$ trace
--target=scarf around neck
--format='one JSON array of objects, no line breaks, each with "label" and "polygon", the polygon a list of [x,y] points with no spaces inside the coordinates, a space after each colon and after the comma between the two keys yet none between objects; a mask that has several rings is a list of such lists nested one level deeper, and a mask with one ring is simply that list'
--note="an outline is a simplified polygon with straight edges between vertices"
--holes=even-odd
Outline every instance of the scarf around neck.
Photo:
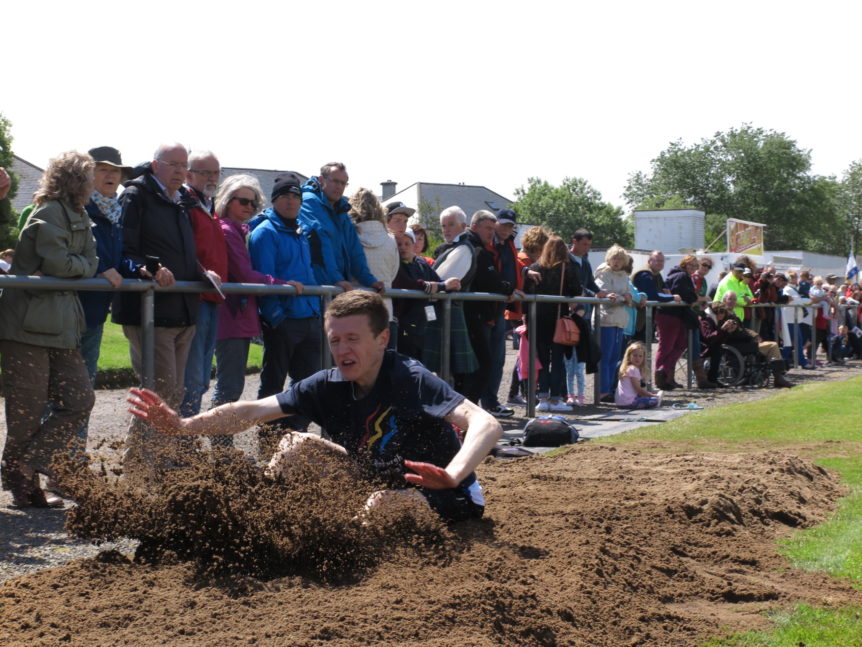
[{"label": "scarf around neck", "polygon": [[95,190],[91,195],[91,199],[95,204],[101,213],[114,225],[118,224],[121,216],[122,210],[119,200],[115,197],[107,197]]}]

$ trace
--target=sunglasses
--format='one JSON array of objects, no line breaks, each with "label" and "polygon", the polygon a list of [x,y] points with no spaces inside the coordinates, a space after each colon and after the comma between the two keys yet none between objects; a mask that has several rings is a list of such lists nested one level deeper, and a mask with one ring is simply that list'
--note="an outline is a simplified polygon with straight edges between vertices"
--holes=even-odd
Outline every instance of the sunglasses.
[{"label": "sunglasses", "polygon": [[712,269],[713,266],[711,264],[707,263],[701,263],[701,267],[706,267],[704,268]]},{"label": "sunglasses", "polygon": [[258,205],[257,201],[253,199],[244,198],[240,197],[234,197],[230,200],[238,201],[242,207],[246,207],[250,205],[255,209],[257,209]]}]

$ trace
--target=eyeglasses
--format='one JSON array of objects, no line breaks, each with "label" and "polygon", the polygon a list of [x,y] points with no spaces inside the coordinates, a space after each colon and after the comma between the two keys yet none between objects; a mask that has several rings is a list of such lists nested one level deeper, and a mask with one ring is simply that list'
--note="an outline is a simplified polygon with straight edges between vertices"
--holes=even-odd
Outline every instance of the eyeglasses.
[{"label": "eyeglasses", "polygon": [[230,201],[238,201],[242,207],[246,207],[250,205],[255,209],[259,206],[257,201],[253,199],[244,198],[240,197],[233,197]]},{"label": "eyeglasses", "polygon": [[332,178],[327,176],[323,176],[326,181],[336,184],[336,185],[340,185],[346,188],[348,186],[349,182]]},{"label": "eyeglasses", "polygon": [[203,170],[193,169],[189,169],[189,172],[198,174],[203,176],[206,178],[212,178],[220,176],[220,171]]},{"label": "eyeglasses", "polygon": [[158,163],[166,165],[170,167],[174,170],[187,171],[189,167],[187,163],[175,162],[169,162],[159,159]]}]

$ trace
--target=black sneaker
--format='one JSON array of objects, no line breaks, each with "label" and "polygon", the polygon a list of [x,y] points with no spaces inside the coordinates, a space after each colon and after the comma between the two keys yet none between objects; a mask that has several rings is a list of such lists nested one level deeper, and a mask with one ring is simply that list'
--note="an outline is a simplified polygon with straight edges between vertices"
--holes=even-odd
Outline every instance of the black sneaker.
[{"label": "black sneaker", "polygon": [[528,402],[520,395],[518,394],[514,396],[507,399],[507,405],[518,406],[526,406]]},{"label": "black sneaker", "polygon": [[496,418],[506,418],[510,417],[514,415],[514,410],[503,406],[499,404],[494,407],[489,409],[486,409],[490,414]]}]

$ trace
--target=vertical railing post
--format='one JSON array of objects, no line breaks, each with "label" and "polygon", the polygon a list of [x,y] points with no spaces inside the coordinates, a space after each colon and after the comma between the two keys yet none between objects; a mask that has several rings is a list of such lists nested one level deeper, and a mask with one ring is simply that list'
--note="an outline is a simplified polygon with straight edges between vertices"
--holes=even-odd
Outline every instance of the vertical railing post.
[{"label": "vertical railing post", "polygon": [[695,359],[694,348],[694,330],[689,328],[686,329],[687,335],[687,377],[686,375],[687,383],[687,389],[691,390],[692,386],[693,363]]},{"label": "vertical railing post", "polygon": [[652,356],[652,338],[653,308],[648,302],[645,306],[645,320],[644,337],[646,349],[646,380],[650,391],[653,386],[652,380],[654,372],[652,369],[653,365]]},{"label": "vertical railing post", "polygon": [[155,352],[154,309],[154,296],[155,292],[152,288],[144,291],[141,296],[141,369],[142,373],[141,378],[143,387],[151,390],[155,388],[155,362],[154,358]]},{"label": "vertical railing post", "polygon": [[443,321],[440,346],[441,350],[440,363],[442,380],[452,384],[450,356],[451,355],[452,303],[451,296],[447,294],[443,302]]},{"label": "vertical railing post", "polygon": [[782,323],[783,319],[783,310],[777,307],[777,305],[773,305],[773,338],[777,344],[782,338],[781,334],[783,327]]},{"label": "vertical railing post", "polygon": [[528,323],[527,327],[529,348],[527,372],[527,402],[526,413],[527,417],[531,418],[535,416],[537,387],[536,382],[536,366],[537,344],[536,338],[537,322],[537,305],[535,300],[528,302]]},{"label": "vertical railing post", "polygon": [[794,335],[792,352],[793,366],[795,369],[799,369],[799,358],[802,354],[801,339],[801,333],[798,314],[799,314],[799,307],[793,307],[794,325]]}]

